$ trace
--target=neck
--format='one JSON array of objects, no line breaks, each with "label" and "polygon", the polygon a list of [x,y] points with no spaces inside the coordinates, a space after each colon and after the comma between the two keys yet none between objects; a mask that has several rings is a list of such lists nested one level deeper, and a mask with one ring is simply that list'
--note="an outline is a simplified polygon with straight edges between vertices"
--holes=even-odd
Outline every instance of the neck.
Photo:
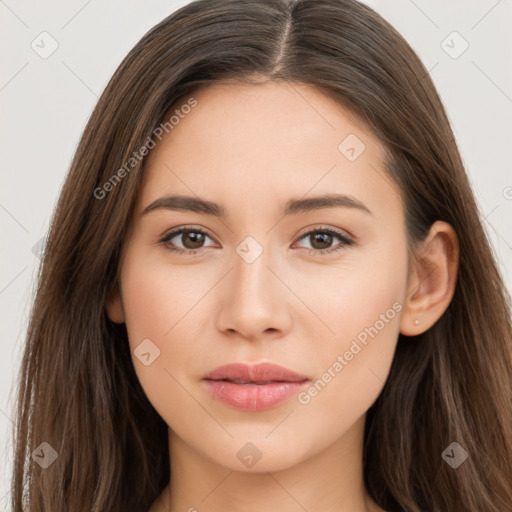
[{"label": "neck", "polygon": [[296,512],[300,510],[321,510],[327,512],[376,512],[381,510],[366,493],[363,482],[362,449],[365,416],[363,416],[345,435],[319,453],[312,455],[304,453],[292,467],[256,471],[258,464],[252,469],[242,471],[221,465],[191,448],[184,440],[169,428],[169,443],[171,470],[171,481],[150,512],[172,512],[183,511],[194,512],[204,510],[211,512],[255,512],[264,511]]}]

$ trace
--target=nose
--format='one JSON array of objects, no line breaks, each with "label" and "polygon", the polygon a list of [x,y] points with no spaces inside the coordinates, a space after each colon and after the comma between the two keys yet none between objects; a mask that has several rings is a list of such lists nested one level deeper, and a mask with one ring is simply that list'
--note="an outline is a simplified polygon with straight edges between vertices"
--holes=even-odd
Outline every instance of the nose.
[{"label": "nose", "polygon": [[271,256],[270,251],[264,249],[255,259],[245,256],[243,252],[236,253],[232,259],[232,269],[223,280],[220,296],[219,309],[217,315],[217,328],[233,337],[237,335],[242,338],[252,341],[264,338],[278,338],[284,336],[291,328],[293,313],[293,294],[286,285],[286,278],[280,275],[279,267]]}]

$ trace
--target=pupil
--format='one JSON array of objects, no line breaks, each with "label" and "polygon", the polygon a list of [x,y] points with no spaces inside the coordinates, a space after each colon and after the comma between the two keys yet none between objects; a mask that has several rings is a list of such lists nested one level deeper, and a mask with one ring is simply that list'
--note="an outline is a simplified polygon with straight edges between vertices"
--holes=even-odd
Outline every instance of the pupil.
[{"label": "pupil", "polygon": [[313,235],[312,235],[315,242],[317,238],[320,238],[320,245],[325,244],[325,246],[321,247],[315,247],[315,244],[312,246],[318,249],[323,249],[328,248],[330,242],[332,237],[330,234],[326,233],[318,233]]},{"label": "pupil", "polygon": [[187,235],[191,240],[192,238],[192,246],[189,246],[191,245],[186,243],[182,244],[187,248],[192,249],[200,248],[203,241],[204,236],[203,234],[191,231],[187,231],[183,232],[183,240],[187,240]]}]

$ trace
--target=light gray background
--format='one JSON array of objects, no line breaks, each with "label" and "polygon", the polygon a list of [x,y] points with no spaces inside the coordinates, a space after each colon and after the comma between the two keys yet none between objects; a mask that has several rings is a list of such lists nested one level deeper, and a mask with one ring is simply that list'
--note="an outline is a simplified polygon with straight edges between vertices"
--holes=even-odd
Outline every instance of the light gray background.
[{"label": "light gray background", "polygon": [[[0,268],[0,301],[2,352],[0,359],[0,460],[6,461],[0,469],[0,511],[8,510],[12,449],[11,433],[14,402],[14,379],[17,375],[39,260],[34,246],[45,236],[53,208],[81,133],[98,97],[122,59],[147,30],[188,1],[137,0],[100,2],[96,0],[53,0],[40,3],[35,0],[0,0],[0,35],[3,51],[0,79],[2,182],[0,190],[0,220],[2,243],[2,264]],[[512,174],[510,168],[512,153],[512,42],[510,34],[512,23],[512,0],[462,0],[447,2],[443,0],[367,0],[366,2],[397,28],[420,56],[431,75],[445,104],[493,246],[508,288],[512,291]],[[45,60],[30,45],[49,50],[51,40],[40,35],[45,30],[58,42],[58,49]],[[463,41],[448,35],[456,30],[470,46],[455,60],[441,46],[453,53],[462,49]]]}]

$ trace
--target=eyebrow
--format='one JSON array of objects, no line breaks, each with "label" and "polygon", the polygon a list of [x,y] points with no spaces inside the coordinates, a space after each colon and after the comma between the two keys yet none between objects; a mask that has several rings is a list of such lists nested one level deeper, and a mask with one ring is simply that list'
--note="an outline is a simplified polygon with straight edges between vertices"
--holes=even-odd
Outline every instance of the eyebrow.
[{"label": "eyebrow", "polygon": [[[307,198],[291,199],[285,204],[282,215],[287,216],[302,213],[319,209],[334,208],[350,208],[357,209],[373,216],[373,214],[366,205],[355,198],[351,196],[343,194],[326,194]],[[208,215],[225,219],[227,215],[225,208],[216,203],[202,199],[198,197],[179,195],[167,195],[157,199],[151,203],[143,210],[142,216],[152,211],[163,209],[189,211],[201,214]]]}]

